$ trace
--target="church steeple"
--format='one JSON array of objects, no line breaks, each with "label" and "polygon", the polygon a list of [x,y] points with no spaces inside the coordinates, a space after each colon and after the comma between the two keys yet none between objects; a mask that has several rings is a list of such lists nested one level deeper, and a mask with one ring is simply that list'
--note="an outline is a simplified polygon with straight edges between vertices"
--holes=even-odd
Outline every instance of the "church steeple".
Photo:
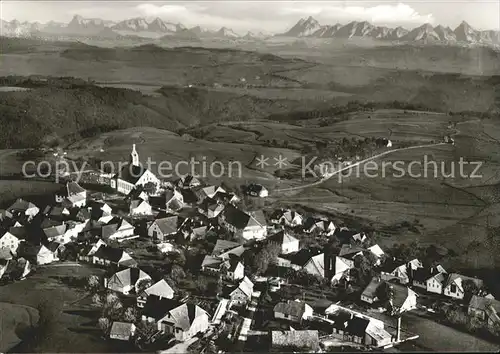
[{"label": "church steeple", "polygon": [[130,155],[131,157],[130,163],[135,166],[139,166],[139,156],[136,150],[136,144],[133,144],[132,151]]}]

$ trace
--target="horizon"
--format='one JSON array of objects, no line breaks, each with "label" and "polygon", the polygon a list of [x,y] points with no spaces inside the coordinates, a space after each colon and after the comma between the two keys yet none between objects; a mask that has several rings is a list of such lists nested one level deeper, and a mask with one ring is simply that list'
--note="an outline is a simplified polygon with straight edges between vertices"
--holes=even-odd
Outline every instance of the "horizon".
[{"label": "horizon", "polygon": [[[500,2],[486,1],[475,1],[464,3],[445,0],[439,2],[429,1],[408,1],[404,2],[390,1],[258,1],[158,1],[146,3],[138,1],[125,1],[121,2],[107,1],[98,2],[94,1],[27,1],[1,1],[1,18],[6,21],[37,22],[44,24],[51,22],[68,23],[76,15],[89,19],[100,19],[106,21],[118,22],[138,18],[159,18],[166,22],[180,23],[189,28],[198,26],[211,30],[217,30],[224,26],[242,35],[249,31],[278,34],[286,32],[302,18],[306,19],[311,16],[323,25],[347,24],[354,21],[362,22],[366,21],[376,26],[415,28],[429,23],[434,27],[440,25],[454,29],[465,21],[476,30],[500,30]],[[266,3],[270,10],[262,13],[262,3]]]}]

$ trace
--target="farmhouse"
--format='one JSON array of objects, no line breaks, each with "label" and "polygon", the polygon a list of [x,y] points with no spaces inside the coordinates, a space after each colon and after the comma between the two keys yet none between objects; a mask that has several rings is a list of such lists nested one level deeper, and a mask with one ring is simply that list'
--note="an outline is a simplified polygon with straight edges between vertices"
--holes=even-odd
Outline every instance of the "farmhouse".
[{"label": "farmhouse", "polygon": [[443,291],[443,295],[457,299],[463,299],[466,294],[466,283],[469,283],[479,289],[483,288],[483,281],[480,279],[465,276],[455,273],[451,273],[448,277],[445,285]]},{"label": "farmhouse", "polygon": [[274,223],[288,226],[293,227],[297,226],[302,225],[303,221],[303,216],[297,212],[288,209],[286,210],[281,210],[276,213],[272,218]]},{"label": "farmhouse", "polygon": [[376,276],[374,276],[371,280],[367,287],[364,290],[361,295],[361,301],[371,304],[372,304],[378,300],[377,293],[377,291],[379,287],[382,283],[380,277]]},{"label": "farmhouse", "polygon": [[111,181],[111,187],[116,189],[119,193],[128,194],[135,188],[139,186],[143,186],[149,183],[159,185],[160,183],[159,179],[150,171],[140,165],[139,156],[136,150],[136,146],[134,143],[130,157],[130,163],[124,166],[119,173],[114,176]]},{"label": "farmhouse", "polygon": [[75,181],[68,182],[63,190],[55,195],[55,199],[57,203],[62,203],[63,207],[70,208],[80,208],[85,206],[87,199],[87,191],[83,188]]},{"label": "farmhouse", "polygon": [[133,267],[137,265],[137,262],[126,252],[121,249],[108,246],[102,244],[92,256],[92,263],[95,264],[109,266],[109,265],[120,266],[127,267],[125,266]]},{"label": "farmhouse", "polygon": [[188,188],[193,188],[201,186],[201,182],[197,178],[192,176],[193,175],[188,174],[188,175],[183,176],[178,180],[176,184],[178,188],[184,189],[185,188],[190,189]]},{"label": "farmhouse", "polygon": [[422,264],[416,259],[409,262],[399,261],[392,259],[385,261],[382,267],[381,275],[383,280],[390,280],[395,279],[402,284],[408,284],[410,281],[411,272],[416,270],[417,268],[421,268]]},{"label": "farmhouse", "polygon": [[135,231],[133,226],[123,218],[114,217],[101,228],[101,238],[106,241],[107,240],[119,240],[127,238],[134,236]]},{"label": "farmhouse", "polygon": [[3,249],[9,249],[12,253],[16,253],[18,248],[21,241],[18,237],[8,231],[5,231],[0,237],[0,248]]},{"label": "farmhouse", "polygon": [[183,193],[176,188],[172,189],[168,189],[166,190],[164,195],[165,205],[165,210],[168,212],[176,212],[180,210],[185,206]]},{"label": "farmhouse", "polygon": [[278,244],[280,246],[281,250],[281,254],[287,254],[294,253],[299,251],[299,240],[296,238],[290,235],[283,230],[269,237],[268,239],[270,242],[274,242]]},{"label": "farmhouse", "polygon": [[304,232],[308,233],[317,232],[324,235],[329,236],[333,235],[337,229],[334,223],[328,220],[321,219],[317,219],[310,217],[305,220],[303,226]]},{"label": "farmhouse", "polygon": [[135,199],[130,202],[130,210],[129,212],[130,216],[134,217],[141,216],[149,216],[153,215],[152,207],[151,206],[147,201],[140,199]]},{"label": "farmhouse", "polygon": [[163,279],[162,279],[144,290],[137,298],[137,303],[138,307],[143,307],[147,300],[148,296],[155,296],[160,299],[164,298],[171,299],[174,297],[174,291],[170,285]]},{"label": "farmhouse", "polygon": [[180,303],[176,301],[164,298],[160,299],[154,296],[150,296],[145,304],[142,316],[142,321],[155,322],[158,330],[164,333],[174,335],[177,340],[181,341],[185,341],[191,338],[197,334],[207,332],[209,325],[209,320],[207,312],[197,305],[189,303]]},{"label": "farmhouse", "polygon": [[313,310],[311,306],[304,302],[297,300],[294,301],[280,302],[274,306],[273,312],[276,319],[285,319],[294,322],[302,322],[302,320],[307,320],[313,316]]},{"label": "farmhouse", "polygon": [[229,297],[232,302],[237,304],[242,305],[249,301],[252,297],[254,284],[250,280],[246,275],[236,288],[229,293]]},{"label": "farmhouse", "polygon": [[486,320],[490,326],[495,322],[497,322],[498,316],[500,312],[500,301],[494,299],[490,299],[483,297],[473,295],[469,303],[468,310],[468,315],[476,317],[484,321]]},{"label": "farmhouse", "polygon": [[30,220],[38,214],[40,210],[37,206],[30,202],[26,201],[19,197],[10,207],[8,207],[5,212],[7,217],[12,218],[23,216]]},{"label": "farmhouse", "polygon": [[165,217],[154,220],[150,227],[148,229],[148,236],[156,240],[165,241],[169,237],[175,235],[184,222],[185,220],[180,217],[175,215]]},{"label": "farmhouse", "polygon": [[109,289],[127,295],[133,290],[136,291],[137,289],[136,287],[139,282],[146,279],[151,280],[150,276],[138,268],[127,268],[116,273],[109,278],[110,279],[105,280],[105,286]]},{"label": "farmhouse", "polygon": [[246,193],[251,196],[263,198],[268,197],[269,193],[267,189],[263,186],[259,184],[249,184],[246,188]]},{"label": "farmhouse", "polygon": [[417,300],[417,295],[414,291],[407,287],[402,285],[390,283],[386,283],[391,293],[389,297],[389,302],[392,308],[392,314],[400,314],[404,312],[412,310],[416,308]]},{"label": "farmhouse", "polygon": [[267,224],[261,210],[253,213],[246,213],[230,204],[219,214],[219,221],[221,225],[231,232],[233,232],[235,236],[245,240],[258,239],[263,239],[267,234]]},{"label": "farmhouse", "polygon": [[216,243],[212,252],[212,256],[215,256],[222,259],[228,259],[232,256],[240,257],[243,253],[245,251],[245,247],[236,242],[218,239]]},{"label": "farmhouse", "polygon": [[224,208],[224,204],[221,203],[214,199],[210,197],[206,197],[200,204],[198,208],[199,213],[206,216],[206,217],[210,219],[215,218],[222,212]]}]

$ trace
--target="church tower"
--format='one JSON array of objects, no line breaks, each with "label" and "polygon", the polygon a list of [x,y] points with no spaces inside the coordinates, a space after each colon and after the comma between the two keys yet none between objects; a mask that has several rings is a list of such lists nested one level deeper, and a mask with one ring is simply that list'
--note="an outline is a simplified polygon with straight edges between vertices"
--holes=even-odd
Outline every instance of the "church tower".
[{"label": "church tower", "polygon": [[136,150],[136,144],[133,144],[132,151],[130,155],[131,157],[130,163],[135,166],[139,166],[140,164],[139,162],[139,158],[138,154]]}]

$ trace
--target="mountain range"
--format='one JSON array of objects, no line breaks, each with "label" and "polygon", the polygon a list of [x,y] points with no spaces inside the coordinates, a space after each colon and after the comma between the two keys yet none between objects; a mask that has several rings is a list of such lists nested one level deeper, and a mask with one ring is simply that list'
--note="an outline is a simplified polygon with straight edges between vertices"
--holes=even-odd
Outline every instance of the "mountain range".
[{"label": "mountain range", "polygon": [[435,43],[462,43],[496,45],[500,45],[500,31],[479,31],[470,26],[467,22],[463,21],[457,28],[453,29],[439,25],[435,27],[427,23],[411,30],[400,27],[393,28],[382,26],[376,26],[366,21],[361,22],[353,21],[345,25],[338,24],[332,25],[322,25],[311,16],[307,18],[302,18],[291,28],[286,32],[278,36],[297,37],[336,38],[373,38],[383,40],[416,42]]},{"label": "mountain range", "polygon": [[[178,36],[184,38],[224,38],[233,39],[241,37],[229,28],[223,27],[217,31],[203,29],[199,26],[188,29],[183,25],[179,23],[173,23],[165,21],[157,17],[152,19],[140,18],[134,18],[116,22],[99,19],[88,19],[76,14],[68,24],[63,23],[49,22],[45,24],[25,22],[20,22],[16,20],[8,21],[0,20],[0,27],[1,35],[11,37],[25,37],[51,35],[92,36],[99,36],[107,38],[121,36],[135,36],[140,35],[148,37],[148,35],[165,36]],[[245,38],[254,37],[250,34],[247,34]]]},{"label": "mountain range", "polygon": [[[260,32],[256,34],[249,32],[242,37],[229,28],[223,27],[216,31],[205,29],[199,26],[189,28],[179,23],[173,23],[158,18],[145,18],[139,17],[116,22],[93,18],[84,18],[76,14],[69,23],[60,23],[52,21],[44,24],[36,22],[21,22],[16,20],[8,21],[0,20],[0,34],[4,36],[19,37],[84,36],[111,39],[148,37],[175,38],[190,40],[198,40],[202,38],[213,38],[253,40],[265,39],[271,36]],[[311,16],[307,18],[302,18],[291,28],[286,32],[275,36],[326,38],[368,38],[391,41],[452,44],[457,43],[478,44],[500,46],[500,31],[478,31],[464,21],[454,29],[440,25],[425,24],[411,30],[399,27],[376,26],[366,21],[361,22],[353,21],[347,24],[322,25]]]}]

